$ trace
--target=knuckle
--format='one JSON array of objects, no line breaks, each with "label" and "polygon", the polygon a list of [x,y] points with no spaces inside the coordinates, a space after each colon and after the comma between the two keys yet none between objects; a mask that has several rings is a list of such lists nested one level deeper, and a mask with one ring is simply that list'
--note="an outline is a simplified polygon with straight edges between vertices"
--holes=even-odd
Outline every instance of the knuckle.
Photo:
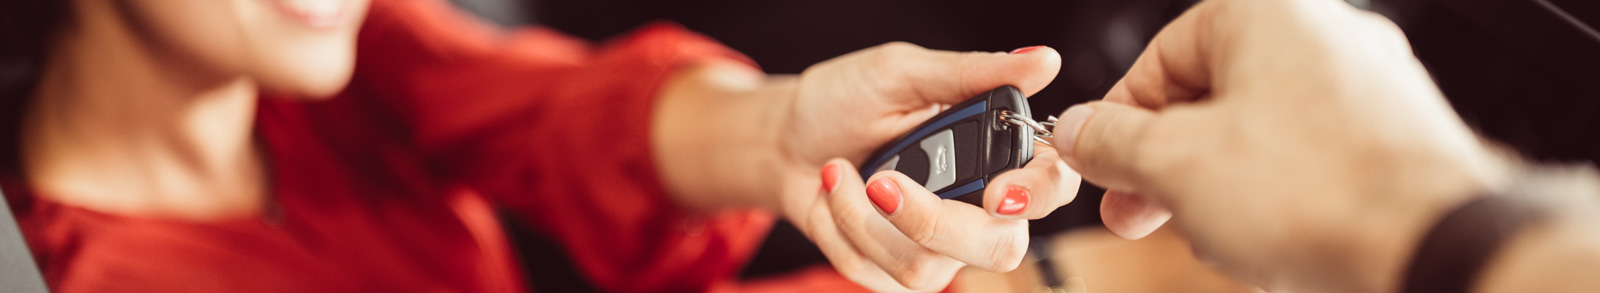
[{"label": "knuckle", "polygon": [[891,42],[876,47],[871,50],[870,59],[876,64],[891,60],[898,56],[902,55],[911,50],[911,46],[909,43],[899,42]]},{"label": "knuckle", "polygon": [[[865,76],[880,76],[884,75],[895,76],[901,75],[897,61],[898,56],[904,55],[887,48],[875,50],[864,59],[864,66],[862,67],[866,72]],[[895,80],[898,78],[880,78],[875,80],[888,81]]]},{"label": "knuckle", "polygon": [[864,211],[851,204],[843,203],[841,199],[836,201],[840,201],[830,205],[832,210],[831,217],[832,223],[839,231],[855,231],[864,228],[864,218],[868,211]]},{"label": "knuckle", "polygon": [[866,264],[858,259],[844,260],[830,259],[837,272],[848,279],[854,280],[863,279],[869,276]]},{"label": "knuckle", "polygon": [[988,259],[992,262],[982,265],[984,269],[994,272],[1006,272],[1015,269],[1020,263],[1026,252],[1027,239],[1027,233],[1015,233],[1019,235],[1013,235],[999,239],[991,248]]},{"label": "knuckle", "polygon": [[1358,13],[1361,15],[1361,19],[1373,27],[1377,29],[1379,33],[1390,36],[1397,36],[1403,38],[1404,36],[1403,32],[1398,25],[1390,19],[1378,13],[1367,11],[1362,11]]},{"label": "knuckle", "polygon": [[[1058,201],[1059,205],[1064,205],[1074,201],[1076,196],[1080,190],[1083,181],[1080,175],[1072,171],[1062,162],[1057,162],[1058,168],[1058,172],[1055,176],[1059,181],[1055,183],[1055,193],[1052,195],[1058,197]],[[1050,210],[1054,210],[1053,206]]]},{"label": "knuckle", "polygon": [[879,51],[886,52],[897,52],[901,53],[913,50],[921,49],[921,47],[908,42],[900,41],[895,41],[891,42],[885,43],[879,46]]},{"label": "knuckle", "polygon": [[955,82],[950,84],[961,88],[957,91],[966,92],[975,92],[978,90],[970,88],[970,81],[975,79],[973,75],[979,73],[966,68],[973,68],[975,65],[983,62],[977,54],[958,54],[954,56],[954,68],[957,69]]},{"label": "knuckle", "polygon": [[1393,27],[1397,27],[1391,20],[1384,16],[1380,14],[1375,12],[1362,10],[1358,10],[1357,13],[1363,19],[1373,24],[1384,26]]},{"label": "knuckle", "polygon": [[893,69],[896,60],[900,60],[924,49],[919,46],[910,43],[897,41],[883,44],[878,46],[871,50],[870,59],[873,68],[881,70],[888,69]]},{"label": "knuckle", "polygon": [[925,247],[932,245],[936,241],[938,236],[943,228],[943,224],[939,215],[930,215],[923,218],[907,231],[904,231],[907,237],[911,239],[916,243]]},{"label": "knuckle", "polygon": [[1378,13],[1363,11],[1364,19],[1368,22],[1381,42],[1386,42],[1390,44],[1403,55],[1409,55],[1411,51],[1409,40],[1400,26],[1390,19]]},{"label": "knuckle", "polygon": [[893,278],[901,285],[914,290],[920,288],[928,288],[934,281],[940,267],[935,256],[924,254],[920,254],[909,261],[908,261],[902,269],[892,274]]}]

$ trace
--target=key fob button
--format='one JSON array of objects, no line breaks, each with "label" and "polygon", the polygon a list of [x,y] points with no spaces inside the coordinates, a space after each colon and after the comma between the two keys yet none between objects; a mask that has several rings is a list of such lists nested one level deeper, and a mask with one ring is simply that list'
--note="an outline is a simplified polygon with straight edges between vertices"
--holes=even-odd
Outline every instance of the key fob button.
[{"label": "key fob button", "polygon": [[948,128],[934,134],[920,142],[920,146],[928,157],[928,175],[925,187],[930,190],[939,190],[954,183],[956,179],[956,148],[954,132]]},{"label": "key fob button", "polygon": [[887,170],[898,171],[925,188],[945,199],[954,199],[975,205],[981,205],[981,193],[996,175],[1007,170],[1018,168],[1032,157],[1031,133],[1006,119],[1029,119],[1025,96],[1015,87],[1003,86],[952,106],[901,136],[888,142],[865,160],[860,176],[867,180],[874,173]]},{"label": "key fob button", "polygon": [[896,155],[887,161],[881,166],[873,172],[879,172],[889,170],[896,170],[900,159],[900,155]]},{"label": "key fob button", "polygon": [[920,146],[908,147],[896,156],[896,160],[894,170],[898,171],[911,178],[919,184],[926,186],[928,178],[930,161],[928,156]]}]

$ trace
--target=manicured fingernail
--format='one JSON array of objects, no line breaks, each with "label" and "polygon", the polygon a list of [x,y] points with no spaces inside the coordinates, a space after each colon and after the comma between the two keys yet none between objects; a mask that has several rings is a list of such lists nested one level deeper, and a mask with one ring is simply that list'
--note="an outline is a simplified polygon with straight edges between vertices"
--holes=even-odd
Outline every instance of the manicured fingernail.
[{"label": "manicured fingernail", "polygon": [[1094,112],[1094,108],[1087,104],[1080,104],[1071,107],[1064,112],[1058,122],[1054,132],[1055,145],[1057,149],[1063,156],[1070,157],[1074,155],[1076,146],[1076,141],[1081,130],[1086,121]]},{"label": "manicured fingernail", "polygon": [[1027,47],[1024,47],[1015,49],[1009,52],[1009,54],[1024,54],[1044,47],[1046,46],[1031,46]]},{"label": "manicured fingernail", "polygon": [[888,178],[881,178],[868,185],[866,191],[869,198],[874,204],[886,214],[893,214],[898,208],[901,202],[901,192],[897,183]]},{"label": "manicured fingernail", "polygon": [[1013,215],[1020,214],[1027,206],[1030,200],[1030,196],[1027,189],[1019,186],[1008,186],[1005,191],[1004,196],[999,206],[996,210],[997,213],[1003,215]]},{"label": "manicured fingernail", "polygon": [[824,192],[830,193],[834,191],[837,183],[839,181],[840,177],[839,167],[834,164],[827,164],[822,168],[821,173],[822,188]]}]

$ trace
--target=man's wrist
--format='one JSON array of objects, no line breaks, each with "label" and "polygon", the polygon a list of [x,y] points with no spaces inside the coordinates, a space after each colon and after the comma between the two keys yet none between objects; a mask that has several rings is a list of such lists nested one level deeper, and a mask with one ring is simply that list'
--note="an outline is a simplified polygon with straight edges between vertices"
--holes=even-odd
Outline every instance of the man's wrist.
[{"label": "man's wrist", "polygon": [[1477,197],[1456,208],[1434,223],[1424,235],[1412,256],[1403,276],[1402,292],[1411,293],[1444,292],[1464,292],[1469,290],[1488,262],[1505,248],[1506,243],[1524,233],[1529,227],[1541,224],[1546,218],[1545,209],[1534,203],[1510,194],[1486,194]]},{"label": "man's wrist", "polygon": [[[1417,237],[1419,242],[1405,270],[1399,274],[1401,285],[1396,287],[1403,292],[1462,292],[1474,289],[1485,292],[1542,292],[1600,288],[1562,277],[1578,272],[1589,275],[1600,272],[1600,233],[1600,208],[1594,197],[1600,190],[1595,173],[1589,167],[1518,167],[1514,165],[1502,185],[1486,191],[1445,213]],[[1528,290],[1537,286],[1545,289]]]},{"label": "man's wrist", "polygon": [[1479,197],[1503,190],[1516,175],[1518,163],[1486,147],[1472,152],[1447,155],[1424,148],[1401,152],[1375,160],[1390,163],[1390,167],[1377,170],[1366,182],[1372,183],[1361,196],[1379,196],[1384,198],[1368,201],[1374,203],[1363,208],[1365,215],[1353,220],[1362,223],[1351,227],[1348,235],[1332,236],[1359,240],[1332,247],[1331,260],[1342,262],[1341,267],[1357,281],[1340,285],[1341,278],[1323,279],[1325,287],[1351,286],[1343,289],[1367,292],[1388,292],[1400,290],[1404,284],[1406,271],[1411,264],[1418,247],[1436,223],[1457,208]]},{"label": "man's wrist", "polygon": [[1600,280],[1592,277],[1600,273],[1600,202],[1595,201],[1600,192],[1600,178],[1591,166],[1579,167],[1544,167],[1533,169],[1506,194],[1537,205],[1547,213],[1546,219],[1506,242],[1498,253],[1488,261],[1472,283],[1473,292],[1593,292],[1600,288]]},{"label": "man's wrist", "polygon": [[1538,227],[1532,227],[1506,243],[1500,252],[1486,263],[1471,286],[1473,292],[1596,292],[1600,287],[1600,280],[1593,277],[1600,273],[1600,233],[1595,225],[1597,218],[1563,215],[1552,218]]}]

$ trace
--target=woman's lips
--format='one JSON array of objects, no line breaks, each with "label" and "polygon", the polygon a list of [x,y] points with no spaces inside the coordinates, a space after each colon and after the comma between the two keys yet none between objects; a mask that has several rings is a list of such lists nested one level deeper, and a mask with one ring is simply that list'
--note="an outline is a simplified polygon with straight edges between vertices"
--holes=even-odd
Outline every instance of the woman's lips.
[{"label": "woman's lips", "polygon": [[278,10],[292,17],[313,28],[330,28],[339,25],[347,14],[346,1],[340,0],[270,0]]}]

